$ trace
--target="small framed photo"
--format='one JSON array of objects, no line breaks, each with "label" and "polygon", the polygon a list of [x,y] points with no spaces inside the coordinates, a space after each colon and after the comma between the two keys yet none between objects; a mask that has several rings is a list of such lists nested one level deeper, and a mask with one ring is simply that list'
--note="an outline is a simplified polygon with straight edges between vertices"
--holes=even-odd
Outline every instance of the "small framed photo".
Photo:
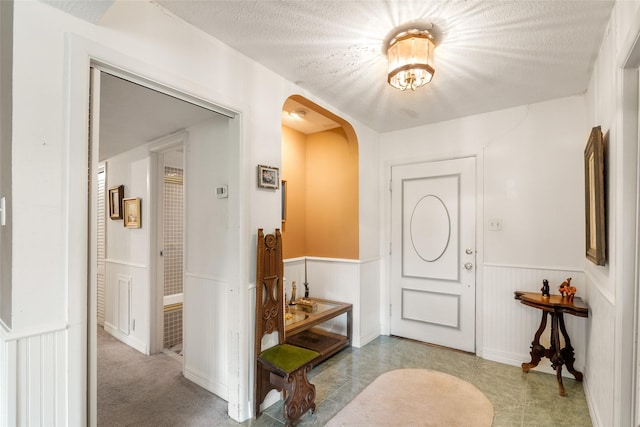
[{"label": "small framed photo", "polygon": [[108,188],[109,217],[113,220],[123,219],[122,208],[122,202],[124,195],[124,185]]},{"label": "small framed photo", "polygon": [[605,175],[604,166],[604,145],[603,138],[600,126],[592,128],[584,153],[585,173],[585,217],[586,258],[597,265],[606,265],[606,241],[605,198],[605,192],[604,179]]},{"label": "small framed photo", "polygon": [[141,228],[141,202],[140,198],[128,198],[123,200],[123,207],[124,223],[124,227],[129,228]]},{"label": "small framed photo", "polygon": [[258,165],[258,187],[264,188],[277,189],[279,188],[280,181],[279,174],[279,169],[276,167],[267,166],[263,165]]}]

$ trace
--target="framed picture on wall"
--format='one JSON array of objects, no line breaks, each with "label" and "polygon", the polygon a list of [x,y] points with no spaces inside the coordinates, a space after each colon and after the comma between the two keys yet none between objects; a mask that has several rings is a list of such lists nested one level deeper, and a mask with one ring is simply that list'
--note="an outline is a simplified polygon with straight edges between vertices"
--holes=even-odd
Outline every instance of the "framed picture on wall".
[{"label": "framed picture on wall", "polygon": [[124,223],[124,227],[129,228],[141,228],[141,202],[140,198],[128,198],[123,200],[123,207]]},{"label": "framed picture on wall", "polygon": [[122,202],[124,195],[124,185],[108,188],[109,217],[113,220],[123,219],[122,210]]},{"label": "framed picture on wall", "polygon": [[585,211],[586,219],[585,223],[586,251],[586,258],[597,265],[606,265],[606,234],[605,230],[606,224],[605,218],[604,155],[604,145],[603,138],[600,126],[592,128],[584,153],[585,171]]},{"label": "framed picture on wall", "polygon": [[279,188],[280,181],[279,174],[279,169],[276,167],[267,166],[263,165],[258,165],[258,187],[264,188],[277,189]]}]

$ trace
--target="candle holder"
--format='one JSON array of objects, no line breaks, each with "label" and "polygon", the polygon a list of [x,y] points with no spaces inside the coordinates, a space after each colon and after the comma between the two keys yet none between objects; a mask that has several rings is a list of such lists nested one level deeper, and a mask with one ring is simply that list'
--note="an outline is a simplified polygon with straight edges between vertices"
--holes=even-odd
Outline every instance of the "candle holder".
[{"label": "candle holder", "polygon": [[309,298],[309,284],[307,278],[307,258],[305,255],[305,280],[303,284],[305,288],[304,298]]}]

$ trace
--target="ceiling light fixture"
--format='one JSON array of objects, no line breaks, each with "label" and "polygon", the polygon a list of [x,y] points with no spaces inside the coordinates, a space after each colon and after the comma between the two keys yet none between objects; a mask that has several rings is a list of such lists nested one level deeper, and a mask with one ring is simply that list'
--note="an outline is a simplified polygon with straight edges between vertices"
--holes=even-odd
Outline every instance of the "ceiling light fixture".
[{"label": "ceiling light fixture", "polygon": [[408,89],[413,90],[425,85],[430,82],[436,70],[433,68],[434,60],[434,53],[435,45],[431,33],[426,30],[412,29],[398,33],[389,43],[387,51],[388,57],[388,83],[393,87],[404,91]]},{"label": "ceiling light fixture", "polygon": [[298,119],[302,119],[306,116],[307,112],[306,110],[302,109],[295,109],[297,110],[290,111],[289,114],[292,117]]}]

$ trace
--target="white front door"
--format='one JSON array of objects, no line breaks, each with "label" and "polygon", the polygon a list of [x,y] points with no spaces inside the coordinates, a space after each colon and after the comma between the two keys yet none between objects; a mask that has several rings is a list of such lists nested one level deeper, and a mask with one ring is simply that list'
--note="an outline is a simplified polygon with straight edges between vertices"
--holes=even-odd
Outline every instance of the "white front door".
[{"label": "white front door", "polygon": [[475,219],[476,198],[475,171],[475,158],[458,159],[392,167],[392,204],[391,305],[391,334],[475,353]]}]

